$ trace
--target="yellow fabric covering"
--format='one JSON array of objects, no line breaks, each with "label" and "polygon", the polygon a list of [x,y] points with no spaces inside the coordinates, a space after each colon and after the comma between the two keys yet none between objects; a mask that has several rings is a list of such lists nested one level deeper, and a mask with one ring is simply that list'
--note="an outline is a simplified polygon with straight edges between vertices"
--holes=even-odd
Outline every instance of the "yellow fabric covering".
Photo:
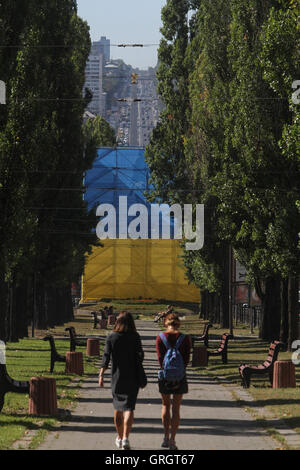
[{"label": "yellow fabric covering", "polygon": [[200,302],[200,291],[193,285],[188,285],[180,256],[182,251],[178,240],[144,240],[120,239],[110,240],[103,240],[104,247],[95,247],[92,253],[88,258],[82,282],[82,302],[86,303],[104,298],[120,299],[135,298],[159,299],[196,302]]}]

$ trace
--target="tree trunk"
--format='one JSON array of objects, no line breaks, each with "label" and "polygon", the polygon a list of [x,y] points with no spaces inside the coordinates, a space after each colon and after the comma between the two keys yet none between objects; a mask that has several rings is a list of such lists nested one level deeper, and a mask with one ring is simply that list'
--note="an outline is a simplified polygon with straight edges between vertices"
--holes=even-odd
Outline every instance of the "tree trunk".
[{"label": "tree trunk", "polygon": [[16,328],[16,334],[19,340],[20,339],[28,336],[28,327],[29,323],[28,318],[28,305],[27,301],[28,295],[28,285],[27,281],[23,282],[15,286],[15,306]]},{"label": "tree trunk", "polygon": [[200,318],[204,319],[205,321],[207,318],[207,301],[208,293],[207,291],[203,291],[201,294],[201,301],[200,314]]},{"label": "tree trunk", "polygon": [[288,317],[288,280],[286,279],[282,279],[281,282],[280,296],[281,298],[281,316],[280,337],[280,341],[287,345],[288,339],[288,322],[289,324]]},{"label": "tree trunk", "polygon": [[229,264],[228,245],[224,249],[224,254],[222,262],[223,264],[223,273],[222,278],[223,276],[222,288],[220,296],[221,296],[221,304],[220,313],[221,311],[220,319],[220,323],[222,328],[229,328]]},{"label": "tree trunk", "polygon": [[1,274],[0,276],[0,340],[6,342],[8,341],[8,337],[9,331],[7,320],[8,320],[8,316],[7,314],[9,306],[8,289],[7,283],[5,283],[3,278]]},{"label": "tree trunk", "polygon": [[209,306],[208,317],[209,321],[214,322],[214,295],[216,294],[209,292]]},{"label": "tree trunk", "polygon": [[16,290],[15,285],[13,282],[9,287],[9,337],[8,341],[11,342],[17,342],[19,338],[18,334],[17,333],[17,309],[16,294]]},{"label": "tree trunk", "polygon": [[265,293],[262,300],[262,322],[260,332],[260,338],[266,341],[272,341],[278,339],[280,335],[280,279],[273,277],[268,277],[265,281]]},{"label": "tree trunk", "polygon": [[38,329],[47,329],[48,327],[48,323],[47,312],[45,306],[45,287],[43,282],[37,275],[36,284],[36,312],[35,327]]},{"label": "tree trunk", "polygon": [[289,276],[288,281],[288,324],[289,322],[288,329],[288,350],[291,351],[291,347],[294,340],[299,339],[297,338],[298,330],[298,279],[294,276]]},{"label": "tree trunk", "polygon": [[222,291],[221,296],[221,305],[220,309],[221,313],[220,318],[220,323],[222,328],[228,328],[229,326],[229,302],[228,287],[226,290],[225,287]]}]

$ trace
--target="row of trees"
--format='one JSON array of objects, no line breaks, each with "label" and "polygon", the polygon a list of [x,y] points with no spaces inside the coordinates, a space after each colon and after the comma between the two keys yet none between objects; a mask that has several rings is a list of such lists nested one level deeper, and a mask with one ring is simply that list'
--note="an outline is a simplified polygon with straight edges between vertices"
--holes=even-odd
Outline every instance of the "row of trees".
[{"label": "row of trees", "polygon": [[290,346],[297,337],[299,254],[299,219],[300,143],[299,106],[292,101],[292,82],[300,78],[299,61],[299,2],[286,0],[168,0],[162,11],[162,38],[159,50],[158,91],[165,106],[146,152],[154,187],[151,197],[171,203],[205,203],[205,247],[197,252],[185,252],[184,260],[189,279],[202,290],[202,314],[207,315],[217,311],[223,326],[227,328],[229,319],[228,267],[229,253],[232,246],[236,258],[247,267],[248,274],[262,302],[262,324],[260,336],[267,341],[279,337]]},{"label": "row of trees", "polygon": [[11,341],[27,336],[28,326],[43,328],[60,324],[72,318],[71,283],[78,280],[83,270],[86,255],[96,241],[96,236],[90,232],[96,223],[94,212],[88,210],[83,197],[84,190],[83,179],[84,172],[90,168],[96,155],[96,146],[102,142],[97,131],[100,126],[105,145],[113,145],[116,139],[109,128],[103,129],[104,123],[89,124],[83,130],[83,113],[91,96],[88,91],[83,99],[82,90],[84,85],[85,67],[91,46],[88,25],[77,16],[76,0],[66,0],[59,2],[53,0],[2,0],[0,4],[0,77],[7,85],[7,106],[0,106],[0,206],[1,210],[0,231],[0,340]]}]

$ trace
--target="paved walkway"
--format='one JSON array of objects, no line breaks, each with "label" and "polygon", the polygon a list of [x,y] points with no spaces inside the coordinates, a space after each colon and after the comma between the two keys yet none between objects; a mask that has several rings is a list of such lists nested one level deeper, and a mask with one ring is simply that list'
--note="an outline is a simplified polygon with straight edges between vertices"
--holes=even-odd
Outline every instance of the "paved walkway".
[{"label": "paved walkway", "polygon": [[[252,450],[273,449],[277,447],[275,442],[256,424],[255,420],[234,401],[229,390],[223,385],[213,379],[188,371],[189,392],[183,400],[181,411],[181,424],[176,440],[179,450]],[[44,442],[38,449],[49,450],[115,450],[115,440],[116,434],[113,422],[113,412],[109,373],[107,370],[104,389],[99,389],[97,375],[84,381],[78,406],[73,412],[69,422],[58,427],[56,431],[49,433]],[[157,362],[154,343],[157,332],[153,323],[142,321],[136,321],[137,327],[141,335],[145,354],[144,364],[147,372],[148,384],[145,390],[140,391],[135,414],[135,420],[130,440],[132,450],[160,450],[163,434],[160,417],[161,407],[161,402],[156,381],[157,373]]]}]

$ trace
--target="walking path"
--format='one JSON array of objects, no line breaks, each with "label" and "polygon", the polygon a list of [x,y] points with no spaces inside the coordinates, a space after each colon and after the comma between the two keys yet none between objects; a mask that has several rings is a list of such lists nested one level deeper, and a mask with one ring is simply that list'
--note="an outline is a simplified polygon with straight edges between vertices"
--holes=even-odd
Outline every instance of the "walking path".
[{"label": "walking path", "polygon": [[[246,411],[239,407],[227,387],[213,379],[194,373],[188,370],[189,393],[184,396],[181,411],[181,422],[176,440],[179,450],[267,450],[274,449],[279,446],[260,428],[252,417]],[[105,389],[98,389],[98,375],[84,381],[78,407],[72,412],[70,421],[49,433],[39,449],[44,450],[116,450],[114,441],[116,436],[113,420],[113,411],[110,384],[110,375],[108,370],[105,377]],[[142,339],[145,355],[144,363],[148,378],[148,384],[145,390],[140,391],[136,409],[134,425],[130,438],[132,450],[160,450],[163,434],[160,416],[161,412],[161,402],[157,384],[157,362],[155,348],[155,338],[158,332],[154,324],[146,321],[137,321],[136,324]]]}]

